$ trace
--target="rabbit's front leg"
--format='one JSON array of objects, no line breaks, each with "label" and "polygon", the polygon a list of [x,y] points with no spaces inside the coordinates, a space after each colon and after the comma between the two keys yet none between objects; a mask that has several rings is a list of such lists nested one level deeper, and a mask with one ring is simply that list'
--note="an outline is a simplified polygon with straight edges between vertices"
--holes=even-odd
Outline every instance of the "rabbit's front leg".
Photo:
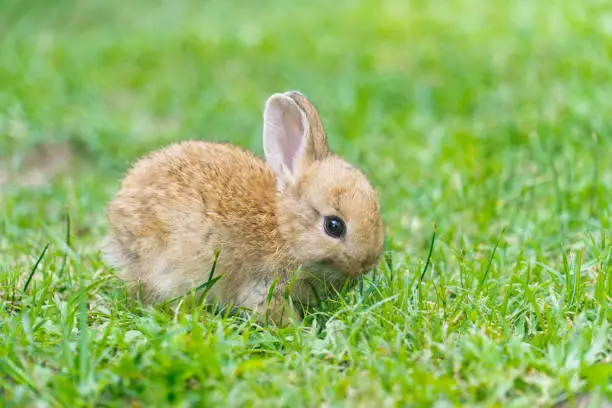
[{"label": "rabbit's front leg", "polygon": [[281,294],[277,294],[275,293],[269,301],[267,297],[260,301],[255,307],[253,311],[258,314],[258,319],[262,322],[272,323],[281,327],[286,327],[291,322],[299,324],[302,322],[302,318],[300,314],[292,304]]}]

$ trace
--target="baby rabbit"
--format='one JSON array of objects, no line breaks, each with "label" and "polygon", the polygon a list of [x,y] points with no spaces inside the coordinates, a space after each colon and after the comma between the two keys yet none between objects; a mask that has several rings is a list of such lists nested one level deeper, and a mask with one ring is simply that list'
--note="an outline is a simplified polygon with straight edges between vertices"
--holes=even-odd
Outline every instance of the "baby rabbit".
[{"label": "baby rabbit", "polygon": [[[239,147],[230,144],[196,141],[179,142],[152,153],[136,162],[127,175],[108,209],[110,232],[103,255],[109,264],[120,269],[119,276],[130,283],[133,290],[140,287],[145,300],[154,301],[182,295],[206,282],[218,250],[215,276],[223,275],[207,292],[207,300],[218,299],[222,304],[246,307],[278,324],[285,324],[291,316],[298,322],[301,317],[283,302],[286,290],[290,292],[291,304],[312,305],[318,297],[332,290],[340,290],[348,279],[358,277],[375,267],[383,250],[383,229],[377,195],[366,176],[353,166],[329,151],[325,131],[316,109],[301,93],[293,91],[271,95],[264,106],[263,143],[266,161]],[[274,281],[276,286],[271,299],[267,296]]]}]

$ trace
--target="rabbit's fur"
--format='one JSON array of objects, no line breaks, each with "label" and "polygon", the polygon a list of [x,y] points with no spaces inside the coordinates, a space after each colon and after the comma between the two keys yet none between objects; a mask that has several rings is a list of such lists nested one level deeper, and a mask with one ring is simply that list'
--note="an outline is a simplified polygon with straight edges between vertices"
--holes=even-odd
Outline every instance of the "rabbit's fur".
[{"label": "rabbit's fur", "polygon": [[[133,288],[139,287],[150,302],[180,295],[208,281],[216,250],[220,251],[214,276],[223,275],[206,294],[209,300],[216,298],[226,305],[244,306],[282,325],[289,317],[300,318],[282,302],[285,290],[291,284],[294,272],[298,271],[291,288],[291,300],[297,303],[310,304],[328,288],[340,290],[348,278],[356,278],[373,268],[379,260],[383,245],[383,230],[377,195],[364,174],[328,150],[326,135],[316,108],[298,91],[272,95],[265,104],[263,139],[266,162],[235,145],[198,141],[181,142],[152,153],[136,162],[127,175],[108,209],[110,231],[104,257]],[[339,216],[346,224],[346,235],[339,238],[328,235],[324,226],[326,216]],[[270,286],[278,278],[271,302],[267,301]]]}]

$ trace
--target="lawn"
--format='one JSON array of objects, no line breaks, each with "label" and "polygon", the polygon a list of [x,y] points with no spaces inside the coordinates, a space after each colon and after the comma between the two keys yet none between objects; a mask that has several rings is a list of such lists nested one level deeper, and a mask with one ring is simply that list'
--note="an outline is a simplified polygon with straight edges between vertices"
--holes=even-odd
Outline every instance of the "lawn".
[{"label": "lawn", "polygon": [[[605,1],[362,0],[296,2],[273,0],[254,2],[181,0],[2,1],[0,21],[0,406],[215,406],[366,407],[431,406],[534,407],[587,400],[596,406],[612,393],[612,9]],[[279,329],[204,308],[188,311],[177,303],[148,310],[128,300],[124,287],[100,256],[100,246],[107,230],[105,210],[129,164],[142,154],[169,143],[188,138],[231,141],[261,154],[262,105],[269,94],[292,89],[303,91],[318,107],[328,131],[332,149],[367,172],[380,195],[387,239],[382,264],[354,290],[326,302],[302,324]]]}]

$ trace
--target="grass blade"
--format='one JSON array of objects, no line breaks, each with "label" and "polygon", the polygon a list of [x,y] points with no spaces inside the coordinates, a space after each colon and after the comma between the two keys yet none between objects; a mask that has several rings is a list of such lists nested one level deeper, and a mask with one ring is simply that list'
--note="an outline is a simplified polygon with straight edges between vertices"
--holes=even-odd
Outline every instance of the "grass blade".
[{"label": "grass blade", "polygon": [[434,225],[434,232],[433,232],[431,241],[428,254],[426,261],[426,263],[422,271],[420,276],[419,283],[422,283],[423,279],[428,268],[430,264],[432,256],[434,246],[436,237],[436,228]]},{"label": "grass blade", "polygon": [[505,227],[499,235],[489,259],[487,266],[483,275],[480,280],[479,285],[477,292],[480,292],[484,286],[484,282],[485,283],[494,259],[496,252],[501,241],[501,239],[505,231]]},{"label": "grass blade", "polygon": [[31,270],[29,275],[23,287],[22,292],[24,292],[25,293],[33,277],[33,276],[42,260],[48,249],[50,244],[48,242],[38,257],[34,265]]},{"label": "grass blade", "polygon": [[60,278],[63,276],[65,269],[67,265],[68,257],[68,251],[71,247],[71,219],[69,213],[66,216],[66,222],[65,239],[66,249],[64,252],[62,262],[58,274]]}]

